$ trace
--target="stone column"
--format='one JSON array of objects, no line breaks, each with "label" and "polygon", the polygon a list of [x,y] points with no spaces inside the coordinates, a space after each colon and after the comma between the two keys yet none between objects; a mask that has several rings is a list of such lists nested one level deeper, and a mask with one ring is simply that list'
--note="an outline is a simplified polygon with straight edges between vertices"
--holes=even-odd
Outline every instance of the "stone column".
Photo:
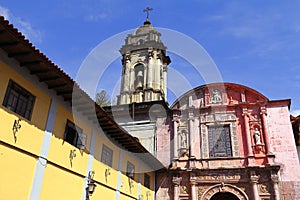
[{"label": "stone column", "polygon": [[124,78],[124,92],[128,92],[130,84],[129,83],[129,79],[130,73],[129,75],[131,65],[131,61],[130,58],[131,60],[130,54],[126,54],[125,57],[125,63]]},{"label": "stone column", "polygon": [[195,157],[194,152],[194,147],[195,143],[194,136],[194,119],[193,110],[194,109],[190,108],[188,121],[189,123],[189,154],[190,158],[194,158]]},{"label": "stone column", "polygon": [[250,181],[252,189],[253,200],[260,200],[258,189],[257,184],[259,179],[255,172],[256,171],[251,171],[250,174]]},{"label": "stone column", "polygon": [[279,178],[277,174],[278,173],[272,172],[271,173],[271,179],[273,183],[274,196],[274,200],[280,200],[280,196],[278,182],[279,184]]},{"label": "stone column", "polygon": [[156,65],[155,67],[155,71],[154,69],[155,73],[155,82],[154,86],[155,85],[154,89],[156,90],[160,90],[160,71],[161,73],[160,69],[162,64],[161,61],[161,59],[159,54],[158,52]]},{"label": "stone column", "polygon": [[180,188],[179,188],[182,178],[183,177],[173,176],[172,183],[173,181],[173,190],[174,200],[179,200]]},{"label": "stone column", "polygon": [[178,125],[178,120],[176,116],[173,120],[174,134],[173,143],[174,151],[173,155],[173,159],[177,159],[178,157],[178,133],[177,131],[178,127],[177,123]]},{"label": "stone column", "polygon": [[[129,72],[130,76],[129,74],[129,87],[130,93],[134,92],[135,90],[134,83],[135,79],[134,81],[135,77],[135,74],[134,69],[131,65]],[[130,100],[132,101],[128,103],[132,103],[133,99]]]},{"label": "stone column", "polygon": [[147,87],[148,89],[152,89],[153,87],[153,77],[152,79],[153,73],[153,50],[149,50],[148,53],[148,71],[146,76],[147,78]]},{"label": "stone column", "polygon": [[196,181],[196,177],[194,173],[191,173],[190,179],[191,193],[191,200],[195,200],[199,199],[197,197],[197,189],[196,185],[197,185]]},{"label": "stone column", "polygon": [[164,98],[167,99],[167,66],[164,66],[163,71],[163,86]]},{"label": "stone column", "polygon": [[248,165],[249,165],[253,164],[252,160],[253,156],[252,145],[251,140],[251,136],[249,124],[249,116],[247,108],[242,108],[242,114],[244,121],[244,129],[246,136],[247,149]]}]

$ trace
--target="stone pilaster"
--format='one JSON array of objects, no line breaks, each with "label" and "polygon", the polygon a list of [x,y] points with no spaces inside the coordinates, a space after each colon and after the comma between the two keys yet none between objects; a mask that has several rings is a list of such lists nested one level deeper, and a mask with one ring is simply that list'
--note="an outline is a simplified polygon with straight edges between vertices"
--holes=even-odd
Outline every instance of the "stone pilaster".
[{"label": "stone pilaster", "polygon": [[131,92],[135,91],[134,84],[135,75],[134,68],[131,67],[130,70],[130,75],[129,84],[130,90]]},{"label": "stone pilaster", "polygon": [[195,135],[194,130],[194,120],[195,122],[194,118],[193,107],[190,105],[188,117],[189,136],[189,154],[190,158],[195,158],[195,153],[194,155],[195,147],[194,149],[195,144],[194,133]]},{"label": "stone pilaster", "polygon": [[124,86],[123,90],[124,92],[128,92],[129,90],[129,79],[130,73],[129,75],[131,63],[131,58],[130,54],[126,54],[125,57],[125,62],[124,77],[124,81],[123,85],[124,83],[123,87]]},{"label": "stone pilaster", "polygon": [[148,89],[152,89],[153,87],[153,64],[154,66],[153,57],[153,50],[148,50],[148,65],[147,80],[147,87]]},{"label": "stone pilaster", "polygon": [[260,113],[262,121],[263,132],[263,136],[265,145],[265,149],[268,160],[269,165],[270,164],[274,164],[274,155],[270,150],[270,143],[268,130],[267,126],[267,122],[266,118],[267,112],[266,107],[262,106],[260,109],[261,111]]},{"label": "stone pilaster", "polygon": [[179,123],[177,118],[176,118],[174,119],[173,120],[174,134],[173,143],[174,151],[173,155],[173,159],[177,159],[178,157],[178,130],[177,132],[178,128],[178,123]]},{"label": "stone pilaster", "polygon": [[196,177],[194,173],[191,173],[190,178],[191,195],[191,200],[195,200],[199,199],[197,197],[197,189],[196,185],[197,185],[196,181]]},{"label": "stone pilaster", "polygon": [[244,130],[246,135],[247,151],[248,165],[252,165],[253,163],[253,154],[252,147],[251,136],[249,124],[249,116],[247,108],[242,108],[242,114],[244,121]]},{"label": "stone pilaster", "polygon": [[[160,89],[160,74],[161,70],[160,69],[162,64],[161,59],[159,55],[157,55],[156,61],[156,65],[154,67],[155,74],[155,78],[154,89],[158,91],[160,91],[161,87]],[[159,54],[158,52],[157,54]]]},{"label": "stone pilaster", "polygon": [[166,64],[163,68],[163,93],[164,91],[163,95],[166,100],[167,98],[167,66]]}]

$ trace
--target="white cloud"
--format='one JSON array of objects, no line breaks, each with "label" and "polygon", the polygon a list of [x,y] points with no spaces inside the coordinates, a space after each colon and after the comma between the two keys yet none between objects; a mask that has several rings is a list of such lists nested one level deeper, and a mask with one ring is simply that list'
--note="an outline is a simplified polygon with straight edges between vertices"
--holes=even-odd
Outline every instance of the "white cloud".
[{"label": "white cloud", "polygon": [[107,19],[109,16],[107,13],[101,13],[99,14],[93,15],[89,15],[85,17],[86,20],[91,21],[97,21],[95,22]]},{"label": "white cloud", "polygon": [[5,19],[10,20],[10,13],[8,9],[0,6],[0,15],[4,16]]},{"label": "white cloud", "polygon": [[19,17],[13,15],[10,10],[4,7],[0,6],[0,15],[1,15],[12,24],[23,34],[24,34],[27,39],[34,43],[41,43],[42,41],[42,35],[41,31],[38,30],[33,28],[30,23],[24,20],[23,20]]}]

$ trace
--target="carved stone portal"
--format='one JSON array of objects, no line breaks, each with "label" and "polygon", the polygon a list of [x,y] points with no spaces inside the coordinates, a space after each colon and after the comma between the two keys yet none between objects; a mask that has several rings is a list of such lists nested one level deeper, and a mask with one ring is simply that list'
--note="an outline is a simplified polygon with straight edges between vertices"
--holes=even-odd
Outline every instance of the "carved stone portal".
[{"label": "carved stone portal", "polygon": [[222,192],[226,192],[231,193],[236,196],[239,200],[247,200],[249,199],[244,191],[243,191],[237,187],[233,185],[221,183],[216,185],[215,185],[207,189],[201,196],[199,194],[199,200],[209,200],[217,193]]}]

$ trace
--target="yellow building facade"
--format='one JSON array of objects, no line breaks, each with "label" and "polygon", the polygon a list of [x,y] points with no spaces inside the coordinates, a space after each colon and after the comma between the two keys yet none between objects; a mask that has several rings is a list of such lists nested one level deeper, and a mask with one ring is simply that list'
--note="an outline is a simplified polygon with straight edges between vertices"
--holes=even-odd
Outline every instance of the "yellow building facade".
[{"label": "yellow building facade", "polygon": [[[124,200],[143,199],[147,200],[154,199],[155,177],[155,170],[163,168],[162,164],[154,157],[134,138],[121,128],[97,105],[85,94],[69,76],[62,71],[30,43],[4,18],[0,17],[0,140],[0,193],[1,199],[17,200],[22,199],[41,199],[45,200],[62,199],[109,199]],[[96,185],[94,192],[88,190],[88,185]],[[74,95],[73,86],[78,91]]]}]

